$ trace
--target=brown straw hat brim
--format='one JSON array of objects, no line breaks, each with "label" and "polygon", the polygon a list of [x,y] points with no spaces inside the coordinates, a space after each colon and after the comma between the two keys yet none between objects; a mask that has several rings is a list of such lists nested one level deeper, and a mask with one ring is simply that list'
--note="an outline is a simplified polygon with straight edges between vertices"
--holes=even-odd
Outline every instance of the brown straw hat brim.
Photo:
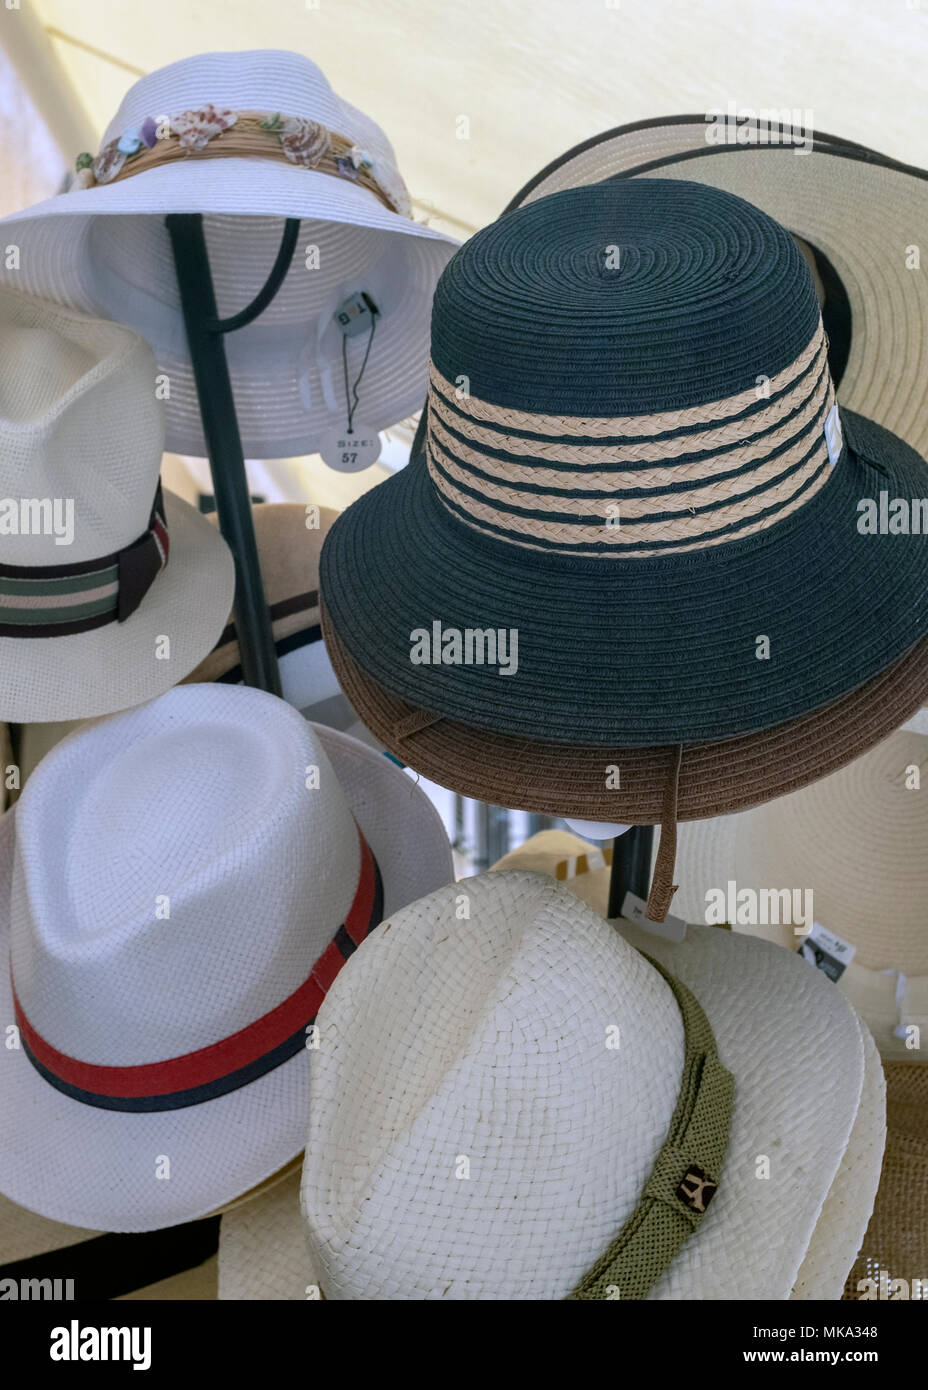
[{"label": "brown straw hat brim", "polygon": [[[678,747],[603,748],[566,745],[486,732],[421,710],[386,691],[361,670],[334,634],[324,603],[320,605],[324,640],[337,678],[359,717],[391,753],[420,774],[460,794],[519,810],[633,824],[658,824],[664,816],[666,790],[674,770]],[[693,821],[746,809],[809,784],[844,766],[898,728],[928,699],[928,638],[923,638],[896,662],[849,694],[812,712],[763,731],[720,742],[683,746],[680,764],[676,819]]]}]

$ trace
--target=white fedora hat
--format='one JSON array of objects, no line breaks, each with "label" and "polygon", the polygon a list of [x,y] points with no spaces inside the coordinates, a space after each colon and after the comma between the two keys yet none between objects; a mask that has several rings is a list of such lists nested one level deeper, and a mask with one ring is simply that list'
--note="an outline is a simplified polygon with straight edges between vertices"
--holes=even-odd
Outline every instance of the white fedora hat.
[{"label": "white fedora hat", "polygon": [[[746,812],[680,826],[677,862],[680,886],[673,911],[691,921],[704,921],[723,899],[734,930],[771,940],[803,954],[836,977],[839,986],[864,1017],[885,1060],[916,1061],[928,1057],[928,742],[920,734],[899,731],[843,769],[799,791]],[[754,896],[764,892],[790,895],[789,922],[769,896],[765,922],[751,921]],[[810,892],[815,931],[809,933],[804,911]]]},{"label": "white fedora hat", "polygon": [[[705,926],[692,927],[679,945],[605,922],[562,886],[531,873],[496,871],[443,889],[392,917],[371,936],[336,982],[321,1012],[301,1194],[310,1257],[303,1270],[327,1299],[549,1299],[626,1296],[665,1299],[839,1297],[872,1206],[884,1138],[882,1079],[873,1043],[845,999],[805,963],[769,945]],[[258,1204],[222,1220],[219,1296],[299,1297],[295,1207],[286,1246],[279,1213],[273,1241],[262,1240]],[[810,1060],[829,1078],[827,1086],[808,1085]],[[249,1247],[254,1274],[229,1259]],[[733,1098],[726,1121],[725,1077],[733,1078]],[[289,1200],[282,1184],[274,1208]]]},{"label": "white fedora hat", "polygon": [[[339,685],[323,643],[320,622],[318,582],[319,552],[337,513],[328,508],[292,503],[272,503],[254,505],[253,516],[263,583],[271,619],[284,699],[311,721],[335,728],[383,751],[355,713]],[[241,684],[242,676],[234,613],[230,616],[214,647],[185,679],[184,683],[207,681]],[[17,763],[21,785],[50,749],[82,721],[22,723],[17,730]],[[0,770],[12,763],[9,727],[0,721]],[[3,778],[0,774],[0,811],[3,807]]]},{"label": "white fedora hat", "polygon": [[928,213],[928,171],[905,165],[849,141],[765,119],[763,114],[720,112],[649,119],[613,129],[581,143],[547,165],[513,198],[510,208],[565,189],[622,176],[674,178],[706,183],[741,196],[774,217],[810,248],[823,298],[823,316],[830,339],[829,358],[841,405],[893,431],[924,455],[928,448],[928,283],[919,259]]},{"label": "white fedora hat", "polygon": [[206,54],[180,60],[141,79],[128,91],[104,136],[101,153],[71,191],[4,219],[5,243],[19,246],[19,270],[2,272],[21,289],[130,324],[147,338],[171,387],[167,407],[167,449],[196,456],[206,453],[165,215],[201,212],[221,316],[235,315],[260,291],[276,259],[284,217],[303,221],[297,252],[278,295],[257,321],[226,336],[226,348],[245,455],[276,458],[313,452],[322,438],[347,422],[342,352],[345,343],[349,381],[360,372],[369,334],[343,338],[333,316],[349,297],[366,293],[377,307],[376,331],[360,390],[357,420],[378,431],[421,407],[427,384],[430,308],[434,285],[458,243],[410,218],[406,194],[388,138],[374,122],[336,95],[318,66],[296,53],[271,50]]},{"label": "white fedora hat", "polygon": [[224,540],[195,509],[159,488],[163,443],[163,408],[155,395],[155,363],[150,349],[138,334],[120,325],[87,317],[0,289],[0,720],[23,722],[89,717],[123,709],[159,694],[188,674],[210,650],[221,632],[234,594],[234,565]]},{"label": "white fedora hat", "polygon": [[233,1199],[295,1157],[305,1140],[313,1021],[320,1001],[342,963],[381,917],[452,877],[450,845],[431,802],[389,760],[346,736],[308,723],[283,700],[245,687],[203,684],[179,687],[148,704],[74,732],[43,761],[0,826],[0,948],[10,964],[0,983],[0,1013],[18,1025],[20,1044],[0,1056],[0,1193],[53,1221],[111,1231],[150,1230],[194,1219]]}]

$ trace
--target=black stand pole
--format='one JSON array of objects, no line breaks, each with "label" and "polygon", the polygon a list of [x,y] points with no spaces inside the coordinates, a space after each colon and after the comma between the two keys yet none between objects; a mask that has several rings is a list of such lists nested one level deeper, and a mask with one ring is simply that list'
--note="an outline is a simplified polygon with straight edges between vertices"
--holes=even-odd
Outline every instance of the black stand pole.
[{"label": "black stand pole", "polygon": [[220,320],[200,214],[169,214],[165,219],[171,242],[190,354],[211,470],[220,530],[234,555],[236,570],[235,617],[244,683],[280,695],[281,688],[270,616],[265,601],[242,446],[222,336],[251,322],[267,307],[283,282],[294,253],[299,232],[299,219],[287,219],[278,256],[264,287],[247,307],[228,319]]},{"label": "black stand pole", "polygon": [[652,826],[634,826],[613,841],[613,856],[610,874],[608,906],[608,918],[619,917],[626,892],[631,892],[644,900],[648,898],[650,883],[653,836],[654,830]]}]

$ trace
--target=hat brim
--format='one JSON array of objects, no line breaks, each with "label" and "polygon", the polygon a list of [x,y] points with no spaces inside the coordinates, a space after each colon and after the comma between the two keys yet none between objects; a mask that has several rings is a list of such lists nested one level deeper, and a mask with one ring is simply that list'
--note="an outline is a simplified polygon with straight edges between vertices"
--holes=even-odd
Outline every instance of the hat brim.
[{"label": "hat brim", "polygon": [[[323,635],[338,681],[360,718],[386,749],[427,778],[462,795],[519,810],[619,823],[652,825],[660,823],[676,750],[663,746],[648,748],[572,746],[490,733],[453,720],[441,719],[383,689],[351,658],[332,626],[324,602],[321,606]],[[846,765],[904,723],[928,699],[928,638],[886,670],[840,700],[775,728],[719,743],[684,746],[680,767],[677,812],[678,820],[698,820],[747,809],[804,786]]]},{"label": "hat brim", "polygon": [[[79,634],[49,638],[0,637],[0,718],[15,724],[89,718],[129,708],[165,692],[188,674],[208,654],[223,630],[234,596],[235,575],[231,552],[215,526],[194,508],[168,491],[163,495],[170,545],[169,561],[131,617]],[[166,635],[170,640],[170,659],[158,659]]]},{"label": "hat brim", "polygon": [[[894,1031],[901,1019],[923,1026],[928,1014],[928,941],[924,929],[928,875],[923,856],[913,855],[913,846],[924,841],[928,820],[917,794],[907,789],[905,770],[923,759],[921,735],[898,733],[839,773],[788,797],[739,815],[696,821],[678,829],[675,878],[680,885],[672,911],[690,920],[704,920],[710,888],[727,894],[727,884],[755,891],[801,886],[814,902],[814,919],[855,949],[837,983],[867,1022],[885,1059],[911,1059],[907,1036],[897,1037]],[[776,920],[766,925],[733,924],[735,930],[774,941],[796,953],[803,942],[793,925]],[[897,1000],[900,973],[905,983],[904,1000]]]},{"label": "hat brim", "polygon": [[[754,732],[799,717],[852,691],[904,654],[928,631],[928,534],[861,534],[859,499],[928,498],[928,464],[902,441],[871,423],[844,411],[845,447],[828,480],[811,500],[769,530],[696,551],[656,558],[614,560],[543,553],[486,536],[449,513],[421,456],[355,503],[336,521],[324,544],[320,565],[321,589],[333,631],[362,669],[393,694],[440,715],[493,733],[605,747],[710,742]],[[506,673],[502,664],[443,664],[432,624],[442,629],[517,633],[517,668]],[[429,665],[411,660],[418,631],[433,643]],[[767,658],[757,643],[768,638]]]},{"label": "hat brim", "polygon": [[[382,308],[360,398],[358,421],[373,429],[384,430],[419,408],[427,383],[429,313],[435,283],[459,243],[451,237],[386,209],[372,193],[348,181],[276,160],[227,158],[183,161],[139,173],[117,183],[72,191],[5,218],[6,235],[29,247],[19,271],[0,271],[0,278],[26,292],[134,327],[148,340],[171,387],[165,406],[167,450],[202,457],[207,453],[165,216],[202,213],[220,313],[232,316],[252,300],[272,269],[286,217],[304,221],[296,257],[272,305],[256,322],[226,336],[225,345],[244,453],[249,457],[276,458],[310,454],[345,418],[340,358],[333,357],[331,383],[313,377],[308,401],[301,385],[301,355],[320,356],[313,319],[325,304],[330,316],[346,293],[367,288]],[[325,282],[306,274],[306,255],[316,244]],[[358,338],[348,352],[362,356],[367,337]]]},{"label": "hat brim", "polygon": [[[610,130],[569,150],[532,178],[512,200],[507,210],[559,191],[616,177],[680,178],[706,183],[742,197],[769,214],[823,255],[834,269],[847,296],[851,332],[847,367],[838,385],[842,404],[894,431],[923,454],[928,454],[928,291],[925,276],[907,265],[907,249],[919,246],[928,214],[928,171],[909,166],[841,138],[818,133],[803,154],[787,143],[712,145],[707,142],[707,116],[685,115],[644,121]],[[757,122],[743,122],[739,137],[748,140]]]},{"label": "hat brim", "polygon": [[[0,1065],[0,1187],[7,1198],[55,1222],[112,1232],[154,1230],[205,1216],[277,1171],[303,1149],[309,1101],[310,1051],[304,1051],[252,1083],[219,1098],[179,1110],[145,1114],[103,1110],[77,1102],[46,1083],[21,1049],[3,1049]],[[385,917],[454,878],[451,849],[439,815],[423,791],[388,759],[341,733],[314,725],[355,817],[382,871]],[[16,807],[0,821],[0,1014],[14,1018],[8,962],[10,927],[9,913]],[[170,1159],[170,1181],[156,1179],[158,1155]]]}]

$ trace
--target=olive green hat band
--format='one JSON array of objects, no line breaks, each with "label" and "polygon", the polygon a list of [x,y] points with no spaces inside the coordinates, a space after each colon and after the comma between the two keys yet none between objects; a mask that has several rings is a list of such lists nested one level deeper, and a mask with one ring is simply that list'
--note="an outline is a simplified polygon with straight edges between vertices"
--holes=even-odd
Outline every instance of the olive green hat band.
[{"label": "olive green hat band", "polygon": [[700,1224],[718,1188],[730,1134],[734,1091],[733,1075],[720,1062],[712,1029],[699,1003],[689,989],[648,956],[673,991],[684,1021],[685,1055],[680,1089],[670,1127],[638,1204],[610,1246],[567,1297],[571,1300],[643,1300]]}]

